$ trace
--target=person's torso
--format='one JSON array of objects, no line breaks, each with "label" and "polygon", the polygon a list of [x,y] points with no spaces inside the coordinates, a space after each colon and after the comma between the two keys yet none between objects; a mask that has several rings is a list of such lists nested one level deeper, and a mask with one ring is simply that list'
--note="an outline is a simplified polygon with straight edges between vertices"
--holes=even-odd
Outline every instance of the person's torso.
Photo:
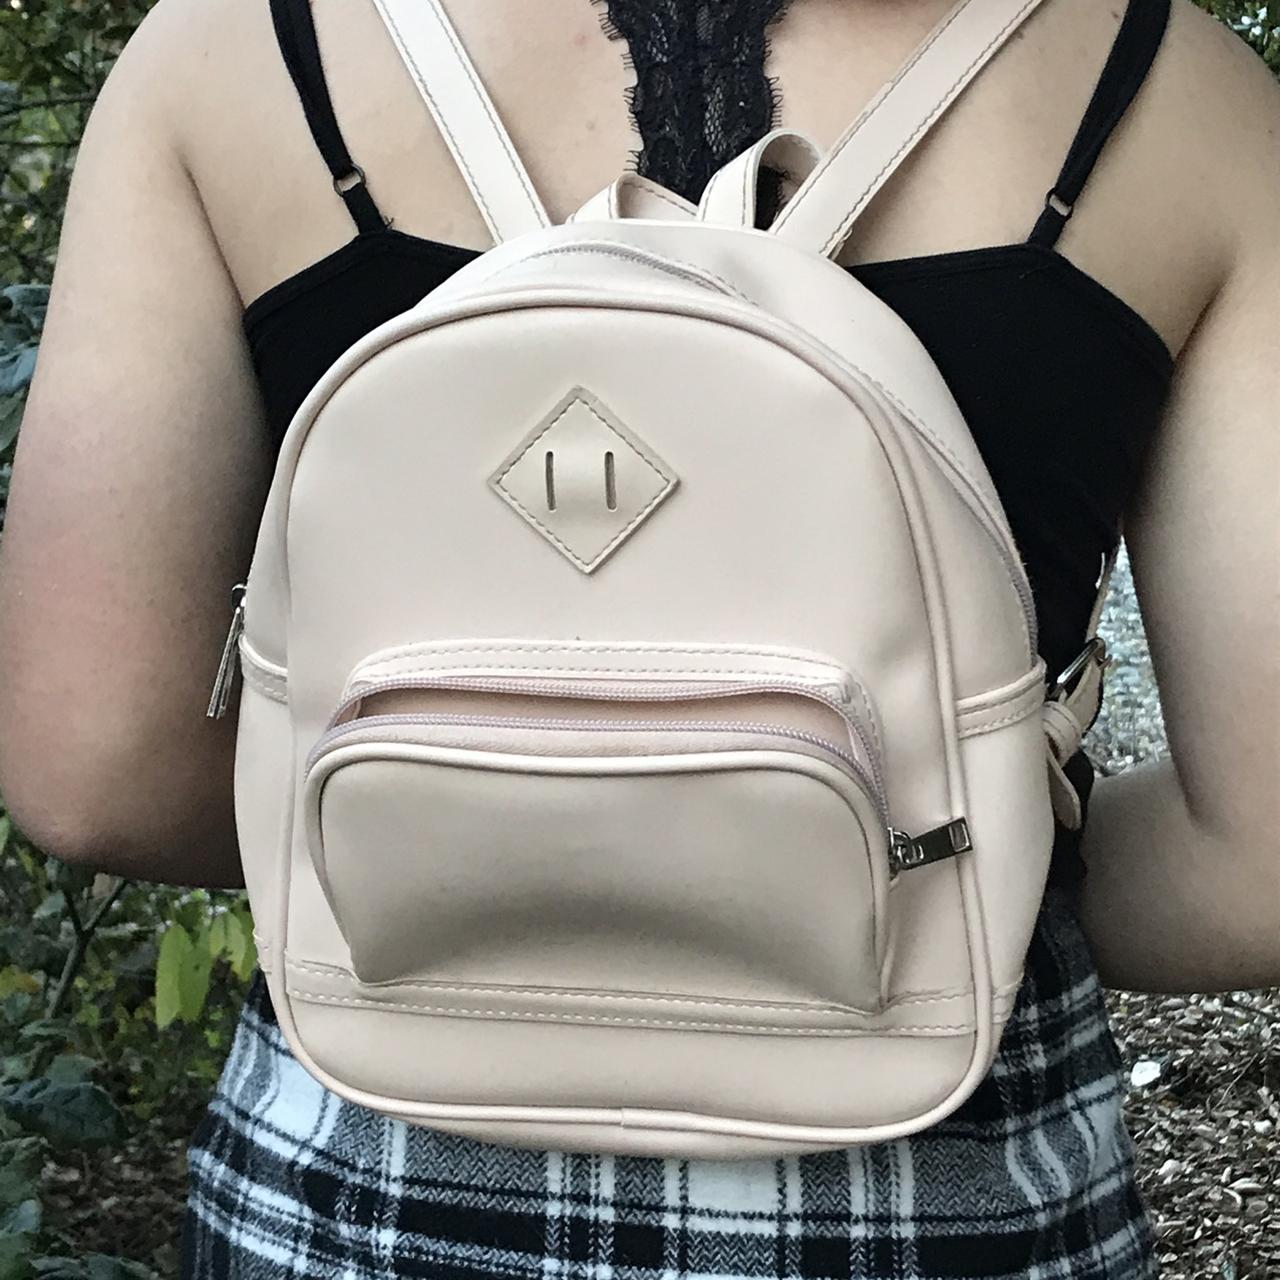
[{"label": "person's torso", "polygon": [[[1048,0],[951,109],[871,205],[841,257],[852,273],[906,319],[936,360],[968,422],[1000,493],[1032,583],[1048,672],[1059,672],[1081,647],[1102,556],[1114,545],[1159,421],[1176,353],[1224,271],[1225,236],[1186,177],[1194,137],[1170,118],[1195,35],[1179,2],[1165,31],[1162,0],[1132,0],[1127,19],[1100,0]],[[238,23],[236,93],[201,102],[184,125],[188,163],[246,309],[245,326],[273,441],[325,369],[360,336],[413,304],[488,244],[482,221],[370,4],[264,0]],[[778,122],[831,142],[951,3],[935,0],[892,6],[831,0],[753,0],[709,6],[555,0],[534,7],[507,0],[453,4],[454,17],[553,217],[564,217],[629,164],[695,199],[709,173]],[[1048,229],[1036,222],[1070,152],[1078,158],[1082,142],[1101,149],[1068,222]],[[334,180],[350,167],[365,177],[356,200],[339,198]]]}]

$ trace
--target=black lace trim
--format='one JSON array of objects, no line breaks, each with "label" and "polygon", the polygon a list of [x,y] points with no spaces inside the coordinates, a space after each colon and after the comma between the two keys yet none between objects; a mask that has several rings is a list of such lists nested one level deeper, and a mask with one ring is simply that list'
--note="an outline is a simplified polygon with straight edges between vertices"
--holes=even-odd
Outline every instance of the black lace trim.
[{"label": "black lace trim", "polygon": [[643,145],[633,159],[637,172],[696,202],[711,175],[776,125],[775,83],[766,73],[769,26],[780,18],[789,0],[593,0],[600,8],[605,35],[628,44],[627,64],[636,74],[627,101]]}]

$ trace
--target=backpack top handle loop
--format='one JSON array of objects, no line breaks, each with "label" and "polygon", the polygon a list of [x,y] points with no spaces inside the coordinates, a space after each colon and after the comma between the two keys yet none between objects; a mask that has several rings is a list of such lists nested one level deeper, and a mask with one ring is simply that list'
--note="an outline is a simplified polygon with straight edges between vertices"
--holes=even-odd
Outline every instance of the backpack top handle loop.
[{"label": "backpack top handle loop", "polygon": [[762,170],[771,170],[781,175],[785,184],[796,190],[820,163],[820,150],[804,135],[783,129],[775,129],[716,173],[705,188],[699,207],[699,216],[705,222],[734,227],[755,228]]}]

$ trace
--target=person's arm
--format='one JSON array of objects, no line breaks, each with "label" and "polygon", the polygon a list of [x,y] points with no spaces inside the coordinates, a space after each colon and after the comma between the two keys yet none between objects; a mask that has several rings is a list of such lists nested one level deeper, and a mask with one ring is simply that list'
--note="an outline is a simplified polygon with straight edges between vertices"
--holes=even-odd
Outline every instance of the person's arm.
[{"label": "person's arm", "polygon": [[1268,84],[1257,143],[1265,148],[1231,208],[1240,223],[1233,270],[1179,357],[1174,388],[1140,492],[1126,518],[1126,538],[1164,712],[1171,758],[1096,781],[1082,848],[1089,868],[1081,895],[1082,918],[1104,981],[1111,986],[1153,991],[1194,991],[1280,985],[1280,96]]},{"label": "person's arm", "polygon": [[178,112],[152,14],[127,48],[94,110],[76,166],[38,367],[20,438],[0,562],[0,793],[20,827],[42,848],[65,859],[140,878],[223,885],[241,882],[231,801],[235,714],[215,724],[204,714],[231,610],[230,589],[245,574],[272,464],[240,320],[241,305],[171,131]]}]

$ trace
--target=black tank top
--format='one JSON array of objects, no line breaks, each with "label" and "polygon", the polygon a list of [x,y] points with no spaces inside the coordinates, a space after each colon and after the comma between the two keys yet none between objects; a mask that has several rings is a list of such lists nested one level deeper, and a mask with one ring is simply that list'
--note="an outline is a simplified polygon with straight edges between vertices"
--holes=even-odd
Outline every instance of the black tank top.
[{"label": "black tank top", "polygon": [[[1038,613],[1040,653],[1054,676],[1082,649],[1102,559],[1118,542],[1121,516],[1136,486],[1171,382],[1173,360],[1165,343],[1141,315],[1055,250],[1055,244],[1106,141],[1139,89],[1163,37],[1171,0],[1131,0],[1059,177],[1026,242],[860,265],[848,270],[911,325],[944,376],[994,480],[1027,569]],[[478,254],[472,250],[404,234],[386,223],[342,138],[326,86],[309,0],[270,0],[276,32],[314,137],[358,230],[345,246],[271,289],[247,307],[243,320],[276,447],[294,413],[329,366],[364,334],[408,308]],[[768,24],[778,18],[784,0],[742,0],[714,5],[653,4],[651,0],[607,0],[606,32],[627,42],[637,81],[630,103],[643,143],[636,168],[695,201],[709,175],[770,128],[776,114],[765,66]],[[1057,829],[1053,879],[1074,879],[1082,873],[1076,834]],[[1086,803],[1093,774],[1083,750],[1066,767]]]}]

